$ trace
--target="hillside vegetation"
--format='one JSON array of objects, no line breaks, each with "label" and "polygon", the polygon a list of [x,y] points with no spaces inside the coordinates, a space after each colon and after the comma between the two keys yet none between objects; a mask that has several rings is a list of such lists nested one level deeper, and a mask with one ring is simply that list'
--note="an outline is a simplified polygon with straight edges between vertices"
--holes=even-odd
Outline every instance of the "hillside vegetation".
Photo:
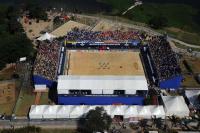
[{"label": "hillside vegetation", "polygon": [[[200,7],[199,9],[200,1],[192,0],[164,0],[166,1],[160,0],[142,0],[143,4],[129,11],[123,16],[122,13],[132,5],[134,4],[132,0],[97,0],[99,1],[109,5],[112,7],[112,12],[110,12],[110,15],[116,15],[127,18],[131,20],[140,22],[148,24],[151,19],[156,16],[162,16],[166,18],[167,22],[168,22],[167,27],[174,27],[172,28],[166,28],[166,30],[169,34],[189,43],[200,45]],[[178,29],[176,30],[171,30],[173,29]]]}]

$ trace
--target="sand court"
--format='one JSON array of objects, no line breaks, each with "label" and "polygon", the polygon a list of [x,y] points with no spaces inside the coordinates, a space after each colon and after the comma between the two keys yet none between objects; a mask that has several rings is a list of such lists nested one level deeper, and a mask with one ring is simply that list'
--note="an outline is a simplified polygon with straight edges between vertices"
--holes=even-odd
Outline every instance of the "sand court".
[{"label": "sand court", "polygon": [[67,63],[65,71],[66,76],[67,75],[131,75],[144,75],[144,72],[142,64],[140,59],[139,52],[127,51],[126,52],[122,51],[86,51],[83,50],[79,51],[68,51],[67,59],[66,63]]}]

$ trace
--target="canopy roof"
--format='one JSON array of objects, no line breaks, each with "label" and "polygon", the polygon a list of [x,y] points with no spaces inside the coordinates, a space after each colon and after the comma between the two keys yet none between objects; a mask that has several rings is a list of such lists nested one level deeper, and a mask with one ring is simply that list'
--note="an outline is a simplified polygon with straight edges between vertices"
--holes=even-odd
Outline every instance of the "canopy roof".
[{"label": "canopy roof", "polygon": [[108,90],[106,89],[115,90],[148,90],[147,82],[145,76],[77,76],[67,75],[63,75],[58,77],[58,85],[57,89],[60,90],[67,90],[76,89],[80,90],[84,89],[95,90]]},{"label": "canopy roof", "polygon": [[55,36],[53,35],[46,32],[46,33],[41,36],[38,38],[37,39],[37,40],[42,41],[47,40],[51,40],[57,36]]},{"label": "canopy roof", "polygon": [[[47,119],[51,119],[70,118],[77,118],[84,117],[91,109],[95,109],[98,105],[97,106],[81,105],[37,105],[32,105],[30,110],[29,115],[30,119],[42,119],[42,118]],[[116,115],[121,115],[125,117],[123,118],[137,117],[150,118],[153,116],[164,118],[165,117],[165,113],[163,107],[161,106],[139,106],[117,105],[108,105],[104,106],[100,106],[98,107],[103,107],[107,114],[113,117]]]},{"label": "canopy roof", "polygon": [[188,106],[187,106],[183,97],[184,96],[162,96],[163,101],[165,109],[166,115],[169,116],[175,115],[181,117],[189,116],[189,111],[190,113]]},{"label": "canopy roof", "polygon": [[193,106],[200,107],[200,101],[198,101],[198,97],[200,94],[200,90],[187,90],[186,89],[185,94],[189,100],[190,102]]}]

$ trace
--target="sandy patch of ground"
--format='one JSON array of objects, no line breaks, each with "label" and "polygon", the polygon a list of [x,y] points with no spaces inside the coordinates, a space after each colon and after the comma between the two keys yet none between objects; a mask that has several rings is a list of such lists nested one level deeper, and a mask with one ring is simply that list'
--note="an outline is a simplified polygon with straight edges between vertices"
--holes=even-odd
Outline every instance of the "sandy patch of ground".
[{"label": "sandy patch of ground", "polygon": [[111,21],[102,20],[91,30],[94,31],[111,31],[118,30],[123,31],[127,31],[131,28],[126,27],[119,23],[114,23]]},{"label": "sandy patch of ground", "polygon": [[80,29],[84,29],[91,28],[89,26],[84,24],[73,21],[71,21],[71,20],[67,22],[58,28],[56,29],[52,32],[50,33],[58,37],[61,37],[66,35],[67,33],[68,32],[72,30],[72,29],[76,27]]},{"label": "sandy patch of ground", "polygon": [[28,20],[32,23],[31,24],[27,23],[25,23],[25,17],[23,17],[20,21],[20,22],[22,25],[26,33],[28,38],[32,40],[34,40],[36,38],[41,36],[42,34],[39,33],[42,31],[51,31],[53,27],[53,23],[52,21],[54,20],[49,21],[49,22],[40,20],[38,24],[35,19],[31,20]]},{"label": "sandy patch of ground", "polygon": [[134,52],[130,51],[131,52],[115,51],[101,51],[103,52],[95,51],[79,51],[73,52],[75,51],[70,51],[68,57],[68,68],[65,73],[71,75],[144,75],[144,72],[142,64],[138,52]]}]

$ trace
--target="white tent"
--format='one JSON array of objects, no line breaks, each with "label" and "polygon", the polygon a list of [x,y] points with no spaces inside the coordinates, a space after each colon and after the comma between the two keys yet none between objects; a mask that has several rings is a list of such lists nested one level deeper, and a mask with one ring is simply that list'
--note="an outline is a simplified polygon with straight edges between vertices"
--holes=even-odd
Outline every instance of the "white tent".
[{"label": "white tent", "polygon": [[58,87],[57,85],[58,94],[69,94],[69,90],[75,89],[80,90],[84,90],[86,89],[91,90],[92,94],[113,94],[113,91],[116,90],[125,90],[126,94],[135,94],[136,92],[136,90],[148,90],[148,87],[146,79],[144,75],[136,76],[108,76],[110,75],[104,76],[87,76],[67,75],[61,75],[59,76],[58,77]]},{"label": "white tent", "polygon": [[111,105],[110,114],[111,112],[111,117],[114,117],[116,115],[122,115],[123,116],[124,115],[124,111],[126,106],[120,105],[113,105],[112,107]]},{"label": "white tent", "polygon": [[41,36],[38,38],[36,39],[40,41],[48,40],[52,40],[52,39],[57,37],[53,35],[46,32],[46,33]]},{"label": "white tent", "polygon": [[103,106],[104,109],[108,115],[111,115],[111,106],[109,105],[105,105],[107,106]]},{"label": "white tent", "polygon": [[184,96],[162,96],[162,99],[163,101],[166,114],[166,116],[170,116],[175,115],[181,117],[189,116],[190,110],[189,112],[188,106],[187,106],[183,97]]},{"label": "white tent", "polygon": [[200,90],[187,90],[186,89],[185,94],[190,102],[191,104],[195,106],[199,104],[197,99],[198,97],[199,94],[200,96]]},{"label": "white tent", "polygon": [[48,108],[48,105],[32,105],[29,113],[29,118],[32,119],[42,119],[43,118],[43,114],[46,108]]},{"label": "white tent", "polygon": [[83,105],[79,106],[74,105],[74,106],[71,107],[70,116],[70,118],[78,118],[82,117],[84,110],[84,106]]},{"label": "white tent", "polygon": [[53,106],[49,106],[44,110],[43,114],[43,118],[48,119],[54,119],[57,117],[56,114],[57,110],[58,112],[59,106],[60,105],[51,105]]},{"label": "white tent", "polygon": [[137,117],[138,115],[138,113],[137,106],[127,106],[127,107],[124,112],[124,118]]},{"label": "white tent", "polygon": [[[98,106],[82,105],[32,105],[30,110],[29,115],[30,119],[60,119],[73,118],[77,118],[84,117],[84,115],[88,113],[90,109],[94,109]],[[165,117],[165,113],[163,107],[164,106],[138,106],[118,105],[107,105],[103,106],[99,105],[99,107],[103,107],[106,113],[112,117],[112,118],[116,115],[121,115],[125,117],[123,118],[131,118],[136,117],[147,118],[147,119],[152,117],[153,116],[164,118]]]},{"label": "white tent", "polygon": [[87,105],[83,107],[83,114],[87,114],[90,110],[94,110],[96,107],[97,106],[93,106]]},{"label": "white tent", "polygon": [[144,118],[151,118],[151,106],[139,106],[137,107],[138,111],[138,116]]},{"label": "white tent", "polygon": [[152,106],[151,111],[152,116],[156,116],[158,118],[164,118],[165,116],[165,112],[163,106]]},{"label": "white tent", "polygon": [[60,105],[56,113],[56,118],[59,118],[57,119],[62,118],[68,118],[71,116],[69,116],[71,109],[71,105],[65,106]]}]

